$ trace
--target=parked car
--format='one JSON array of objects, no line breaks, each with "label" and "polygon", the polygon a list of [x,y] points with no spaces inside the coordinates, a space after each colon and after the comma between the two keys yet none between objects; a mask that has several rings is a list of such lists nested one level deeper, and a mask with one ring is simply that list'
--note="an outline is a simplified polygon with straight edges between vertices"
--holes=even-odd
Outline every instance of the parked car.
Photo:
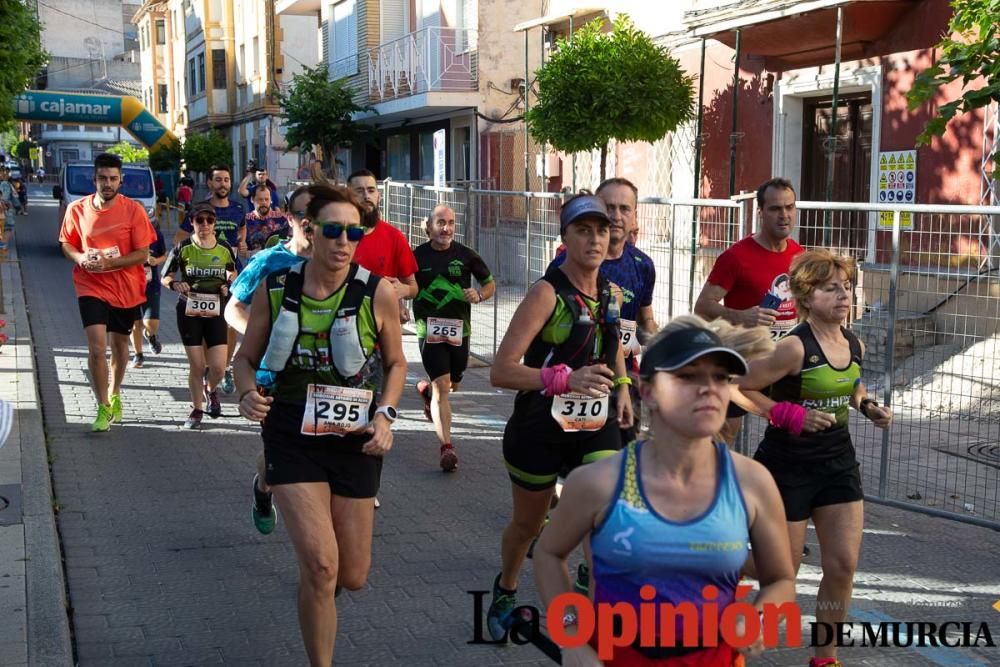
[{"label": "parked car", "polygon": [[[93,163],[75,162],[63,165],[60,171],[58,184],[52,190],[53,198],[60,201],[59,220],[61,221],[69,204],[95,192]],[[136,201],[142,205],[150,219],[154,218],[156,205],[153,173],[147,164],[123,164],[122,171],[122,183],[119,193]]]}]

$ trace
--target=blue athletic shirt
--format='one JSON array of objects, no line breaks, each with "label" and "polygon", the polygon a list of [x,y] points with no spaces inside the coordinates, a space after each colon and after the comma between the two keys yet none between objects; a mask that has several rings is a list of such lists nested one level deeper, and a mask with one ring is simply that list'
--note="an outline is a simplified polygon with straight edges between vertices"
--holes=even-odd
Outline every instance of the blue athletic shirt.
[{"label": "blue athletic shirt", "polygon": [[[652,259],[632,244],[626,243],[621,257],[614,259],[606,259],[599,268],[602,277],[622,288],[624,300],[621,312],[621,318],[634,321],[638,320],[639,309],[651,305],[656,277],[655,267]],[[564,251],[557,255],[547,268],[550,270],[561,265],[565,260],[566,255]]]},{"label": "blue athletic shirt", "polygon": [[303,258],[299,257],[289,250],[286,243],[280,243],[276,245],[259,252],[253,256],[244,269],[238,275],[231,287],[231,295],[244,304],[250,304],[254,293],[261,282],[270,274],[290,267],[302,261]]},{"label": "blue athletic shirt", "polygon": [[[622,455],[622,465],[614,498],[604,518],[591,534],[595,588],[595,603],[626,603],[639,610],[641,586],[649,584],[656,588],[655,604],[668,603],[675,607],[683,602],[691,602],[700,611],[704,603],[702,591],[706,585],[714,585],[719,591],[716,602],[719,613],[734,600],[741,569],[747,557],[749,536],[748,513],[728,449],[723,443],[715,443],[718,473],[715,496],[709,508],[696,518],[683,522],[672,521],[659,515],[649,502],[643,486],[639,459],[643,443],[631,442]],[[676,635],[679,642],[682,637],[683,625],[679,614]]]}]

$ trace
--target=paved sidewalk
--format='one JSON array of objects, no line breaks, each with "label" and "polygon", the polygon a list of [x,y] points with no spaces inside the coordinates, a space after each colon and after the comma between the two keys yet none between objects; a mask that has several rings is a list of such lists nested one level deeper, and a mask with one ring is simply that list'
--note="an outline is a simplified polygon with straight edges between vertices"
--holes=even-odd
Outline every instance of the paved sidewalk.
[{"label": "paved sidewalk", "polygon": [[[271,537],[258,535],[251,524],[249,485],[260,444],[255,428],[237,416],[232,396],[223,401],[224,416],[194,433],[180,430],[188,409],[184,359],[176,331],[173,295],[164,292],[162,318],[163,355],[147,355],[144,369],[129,369],[124,388],[125,424],[99,436],[87,433],[95,406],[86,375],[86,350],[70,279],[70,264],[62,258],[56,243],[56,208],[39,200],[18,228],[21,265],[29,307],[68,589],[75,650],[80,665],[306,665],[295,617],[296,562],[282,525]],[[459,472],[446,476],[437,468],[437,445],[412,386],[420,371],[415,339],[409,335],[404,342],[411,366],[393,450],[386,461],[375,528],[374,563],[367,589],[339,598],[340,624],[337,665],[552,665],[533,647],[468,646],[473,630],[471,590],[487,590],[499,566],[499,536],[510,514],[510,495],[501,455],[502,426],[512,406],[512,394],[489,387],[487,368],[471,369],[455,401],[455,438],[460,458]],[[1000,615],[989,607],[1000,597],[1000,533],[944,520],[872,505],[867,508],[865,544],[856,585],[854,620],[988,621],[1000,640]],[[842,654],[848,665],[988,665],[1000,663],[999,649],[853,648]],[[799,591],[804,613],[811,613],[819,573],[815,533],[809,533],[814,550],[801,571]],[[772,651],[751,665],[805,665],[809,656],[803,648]],[[529,563],[521,581],[521,602],[537,603]]]}]

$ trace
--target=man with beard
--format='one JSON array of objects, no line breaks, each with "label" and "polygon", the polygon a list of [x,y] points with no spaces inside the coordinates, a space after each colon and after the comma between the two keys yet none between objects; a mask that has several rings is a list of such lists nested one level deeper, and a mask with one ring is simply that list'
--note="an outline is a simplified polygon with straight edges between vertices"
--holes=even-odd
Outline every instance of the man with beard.
[{"label": "man with beard", "polygon": [[[247,254],[246,236],[245,210],[241,200],[229,197],[232,186],[231,172],[228,166],[218,165],[209,168],[207,184],[212,194],[208,201],[216,210],[216,230],[218,238],[224,241],[237,251],[236,271],[241,272],[243,267],[239,257]],[[174,245],[178,245],[192,234],[194,229],[190,214],[181,225],[174,239]],[[220,386],[224,393],[231,394],[235,389],[231,365],[227,364],[223,380]],[[227,343],[227,362],[232,359],[237,341],[236,331],[229,327]]]},{"label": "man with beard", "polygon": [[258,187],[252,198],[253,208],[245,217],[247,251],[253,253],[264,249],[267,241],[271,236],[287,226],[287,219],[277,207],[273,206],[273,192],[266,186]]},{"label": "man with beard", "polygon": [[[234,282],[230,290],[231,296],[225,310],[226,322],[241,334],[245,334],[250,312],[250,306],[254,293],[267,276],[295,265],[303,258],[312,257],[313,228],[305,217],[308,205],[319,186],[310,185],[297,188],[290,196],[288,202],[290,239],[258,253],[250,261]],[[252,516],[256,529],[263,534],[270,534],[274,530],[277,520],[277,513],[270,488],[265,482],[264,458],[262,453],[257,460],[257,471],[252,482]],[[263,199],[263,188],[257,192]]]},{"label": "man with beard", "polygon": [[[61,227],[59,239],[64,256],[74,262],[73,279],[88,346],[88,367],[98,404],[97,415],[91,427],[92,432],[109,431],[111,422],[121,422],[123,409],[120,392],[128,362],[130,336],[135,320],[140,317],[139,306],[145,299],[145,274],[142,266],[156,237],[143,206],[118,193],[121,183],[122,160],[114,154],[99,154],[94,163],[95,195],[77,200],[68,206]],[[110,332],[112,382],[109,391],[108,368],[106,354]]]},{"label": "man with beard", "polygon": [[374,174],[365,168],[351,174],[348,180],[348,186],[360,199],[365,210],[362,224],[365,228],[365,236],[358,245],[353,261],[371,272],[384,278],[393,286],[399,299],[411,299],[417,296],[418,287],[415,277],[417,262],[406,238],[402,233],[387,222],[381,219],[379,210],[380,194]]}]

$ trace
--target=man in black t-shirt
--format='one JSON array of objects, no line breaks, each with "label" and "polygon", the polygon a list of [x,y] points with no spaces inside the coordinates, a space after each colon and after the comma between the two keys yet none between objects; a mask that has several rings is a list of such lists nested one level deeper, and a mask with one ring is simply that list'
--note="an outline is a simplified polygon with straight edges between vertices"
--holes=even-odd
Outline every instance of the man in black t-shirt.
[{"label": "man in black t-shirt", "polygon": [[[418,266],[416,276],[419,292],[412,303],[423,365],[430,379],[417,382],[417,389],[423,398],[425,415],[433,422],[440,445],[440,467],[446,471],[454,471],[458,461],[451,439],[451,410],[448,398],[449,392],[457,390],[468,363],[471,326],[471,305],[488,299],[495,294],[495,283],[487,266],[475,251],[455,241],[455,212],[447,205],[438,205],[424,223],[430,241],[413,250]],[[477,280],[479,289],[472,288],[472,278]]]}]

